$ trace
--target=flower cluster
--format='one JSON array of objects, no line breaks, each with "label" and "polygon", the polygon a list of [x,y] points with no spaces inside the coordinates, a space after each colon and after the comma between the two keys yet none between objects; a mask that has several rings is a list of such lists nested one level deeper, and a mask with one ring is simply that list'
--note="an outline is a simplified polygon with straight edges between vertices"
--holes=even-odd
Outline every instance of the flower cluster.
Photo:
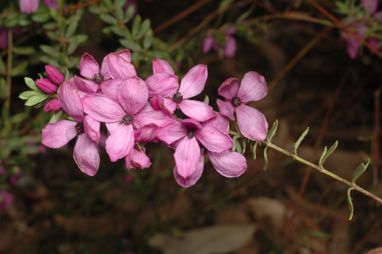
[{"label": "flower cluster", "polygon": [[[242,154],[232,150],[234,143],[229,133],[230,127],[229,119],[234,120],[236,115],[239,130],[245,138],[256,141],[262,141],[266,138],[268,125],[263,113],[247,105],[250,101],[258,101],[267,94],[267,87],[264,78],[256,72],[247,72],[239,85],[239,81],[234,78],[227,79],[219,89],[219,95],[225,99],[217,101],[220,112],[216,112],[207,103],[192,99],[203,91],[208,75],[207,66],[200,64],[192,67],[180,81],[169,63],[161,59],[157,59],[152,62],[153,74],[144,80],[139,77],[132,63],[129,49],[107,54],[100,65],[90,54],[85,53],[80,60],[80,74],[66,80],[53,66],[46,66],[47,78],[37,80],[36,84],[44,93],[57,94],[57,99],[49,102],[43,109],[56,110],[62,109],[70,118],[50,123],[42,130],[42,144],[51,148],[59,148],[67,145],[70,140],[77,138],[74,148],[73,156],[76,163],[82,172],[93,177],[98,171],[100,160],[100,149],[104,148],[112,163],[123,158],[127,169],[148,168],[151,164],[150,159],[146,154],[145,145],[150,142],[161,142],[175,151],[174,156],[175,163],[174,174],[176,180],[182,187],[189,187],[196,183],[203,173],[205,155],[208,156],[215,169],[224,177],[237,177],[244,173],[247,167],[246,160]],[[177,116],[182,111],[184,119]]]},{"label": "flower cluster", "polygon": [[203,53],[205,54],[209,52],[212,49],[217,52],[223,52],[224,56],[228,58],[230,58],[234,57],[237,49],[237,44],[235,38],[232,36],[237,33],[237,29],[234,27],[230,27],[230,28],[226,30],[224,35],[222,35],[217,32],[215,32],[216,37],[217,36],[223,36],[224,40],[224,47],[221,46],[217,41],[211,32],[208,32],[204,40],[203,41]]},{"label": "flower cluster", "polygon": [[361,47],[361,39],[365,40],[373,50],[378,51],[381,47],[380,42],[377,35],[378,35],[382,21],[382,12],[377,12],[379,0],[361,0],[361,6],[359,9],[359,14],[355,14],[350,15],[344,19],[343,23],[349,27],[354,30],[357,36],[344,32],[341,35],[341,40],[345,41],[347,48],[347,52],[350,58],[354,59],[356,58]]}]

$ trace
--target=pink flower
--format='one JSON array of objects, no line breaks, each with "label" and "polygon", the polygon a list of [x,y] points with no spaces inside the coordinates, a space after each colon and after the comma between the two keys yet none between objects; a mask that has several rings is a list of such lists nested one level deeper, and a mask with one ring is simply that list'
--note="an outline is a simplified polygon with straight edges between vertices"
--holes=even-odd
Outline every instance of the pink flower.
[{"label": "pink flower", "polygon": [[45,4],[47,8],[52,8],[56,10],[57,12],[58,10],[58,4],[57,0],[44,0],[44,4]]},{"label": "pink flower", "polygon": [[246,105],[245,104],[251,101],[257,101],[265,97],[267,93],[267,86],[264,77],[255,72],[247,72],[244,76],[241,82],[240,89],[238,80],[234,78],[230,78],[223,82],[218,90],[218,94],[226,99],[225,101],[218,99],[217,103],[221,114],[233,120],[234,120],[234,112],[236,112],[236,116],[240,132],[247,138],[258,141],[263,141],[266,137],[268,128],[268,124],[264,115],[259,111]]},{"label": "pink flower", "polygon": [[367,11],[368,9],[369,14],[371,15],[375,13],[378,7],[378,2],[380,1],[376,0],[361,0],[362,5]]},{"label": "pink flower", "polygon": [[98,170],[100,159],[97,143],[100,137],[100,123],[96,121],[90,116],[84,116],[81,100],[76,87],[72,82],[66,80],[60,87],[58,91],[59,99],[61,106],[68,115],[72,117],[75,121],[63,120],[48,124],[42,131],[42,144],[50,148],[59,148],[64,146],[77,135],[77,140],[74,148],[73,157],[77,165],[82,172],[90,176],[94,176]]},{"label": "pink flower", "polygon": [[174,174],[177,181],[182,187],[188,187],[196,183],[202,174],[204,161],[202,153],[201,154],[200,144],[204,146],[207,151],[218,153],[224,152],[233,146],[233,142],[229,135],[221,131],[215,127],[209,124],[202,124],[192,119],[185,119],[180,122],[175,121],[162,128],[158,133],[158,138],[166,144],[176,146],[174,156],[176,166],[174,170]]},{"label": "pink flower", "polygon": [[211,49],[213,49],[218,52],[221,48],[222,49],[225,57],[230,58],[234,57],[237,49],[237,44],[235,38],[232,36],[237,33],[237,31],[235,27],[230,27],[232,28],[227,29],[225,33],[225,45],[223,49],[218,43],[217,43],[215,38],[214,38],[210,32],[208,32],[206,37],[203,42],[203,52],[204,54],[208,53]]},{"label": "pink flower", "polygon": [[190,69],[186,74],[181,81],[180,86],[179,85],[172,69],[168,63],[163,60],[158,60],[153,63],[153,70],[154,74],[146,79],[149,90],[150,96],[158,96],[160,106],[172,115],[178,106],[186,116],[198,121],[206,121],[216,116],[211,106],[203,102],[188,99],[201,93],[204,88],[208,75],[207,66],[200,64]]},{"label": "pink flower", "polygon": [[22,175],[20,170],[18,167],[17,172],[15,172],[9,177],[9,181],[12,186],[15,186],[20,179]]},{"label": "pink flower", "polygon": [[97,92],[101,88],[104,94],[116,99],[118,88],[123,79],[131,78],[136,76],[136,72],[134,66],[130,62],[130,50],[121,50],[123,51],[108,54],[103,60],[101,67],[101,69],[98,63],[90,54],[86,53],[83,55],[80,61],[80,73],[82,77],[75,76],[74,81],[77,87],[83,92],[92,93]]},{"label": "pink flower", "polygon": [[148,168],[151,166],[151,162],[149,157],[147,156],[145,152],[145,147],[144,149],[143,144],[142,143],[138,149],[138,147],[134,147],[133,151],[127,156],[125,158],[125,162],[126,168],[131,169],[139,168],[142,169]]},{"label": "pink flower", "polygon": [[13,195],[6,191],[2,190],[0,190],[0,210],[5,210],[5,208],[13,202]]},{"label": "pink flower", "polygon": [[145,82],[137,77],[124,80],[120,86],[118,93],[118,101],[113,100],[106,96],[101,94],[89,94],[82,98],[85,112],[96,120],[105,123],[110,133],[106,141],[106,150],[112,162],[116,161],[128,155],[133,148],[135,142],[134,133],[134,128],[138,129],[146,125],[153,124],[157,126],[162,126],[168,122],[168,117],[162,111],[145,111],[144,109],[148,99],[148,90]]},{"label": "pink flower", "polygon": [[39,0],[19,0],[19,7],[21,12],[27,14],[32,13],[37,11],[39,4]]}]

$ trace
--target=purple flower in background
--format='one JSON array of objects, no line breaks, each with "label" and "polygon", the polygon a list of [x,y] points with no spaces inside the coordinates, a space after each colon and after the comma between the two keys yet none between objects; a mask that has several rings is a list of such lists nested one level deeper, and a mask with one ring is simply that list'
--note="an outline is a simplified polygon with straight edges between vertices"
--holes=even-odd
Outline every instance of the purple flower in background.
[{"label": "purple flower in background", "polygon": [[6,29],[2,27],[1,29],[0,27],[0,49],[4,49],[7,48],[8,44],[8,34],[7,29]]},{"label": "purple flower in background", "polygon": [[134,12],[133,17],[137,14],[138,10],[138,5],[137,0],[127,0],[124,6],[123,7],[123,11],[126,12],[130,6],[134,6]]},{"label": "purple flower in background", "polygon": [[368,10],[369,14],[371,15],[375,14],[376,11],[378,7],[378,4],[379,0],[361,0],[362,5],[364,9]]},{"label": "purple flower in background", "polygon": [[0,210],[5,210],[5,208],[13,202],[13,195],[6,191],[2,190],[0,190]]},{"label": "purple flower in background", "polygon": [[[222,48],[225,57],[230,58],[234,57],[237,49],[237,44],[235,38],[232,36],[237,33],[237,31],[235,27],[230,27],[232,28],[227,29],[225,33],[225,45],[223,49]],[[218,44],[215,39],[210,32],[208,32],[206,37],[203,42],[203,52],[204,54],[208,53],[211,49],[213,49],[218,52],[221,48]]]},{"label": "purple flower in background", "polygon": [[46,7],[56,9],[54,10],[58,11],[58,1],[56,0],[44,0],[44,5],[45,3]]},{"label": "purple flower in background", "polygon": [[21,12],[27,14],[32,13],[37,11],[39,4],[39,0],[19,0],[19,7]]},{"label": "purple flower in background", "polygon": [[12,186],[15,186],[20,179],[22,175],[20,169],[18,169],[18,171],[14,173],[9,177],[9,181]]},{"label": "purple flower in background", "polygon": [[233,120],[234,120],[234,112],[236,112],[236,116],[240,132],[247,138],[257,141],[262,141],[266,138],[268,129],[268,124],[264,115],[259,111],[244,104],[253,101],[257,101],[265,97],[267,93],[267,86],[264,77],[257,73],[252,71],[245,74],[241,82],[240,89],[238,80],[235,78],[230,78],[223,82],[218,90],[218,94],[226,99],[225,102],[217,98],[217,103],[221,114]]}]

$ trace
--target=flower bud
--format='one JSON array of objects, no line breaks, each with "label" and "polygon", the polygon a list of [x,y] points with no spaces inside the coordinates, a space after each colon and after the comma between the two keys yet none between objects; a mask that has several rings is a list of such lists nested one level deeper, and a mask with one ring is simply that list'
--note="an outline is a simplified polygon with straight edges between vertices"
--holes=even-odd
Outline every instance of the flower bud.
[{"label": "flower bud", "polygon": [[52,93],[57,91],[57,86],[50,81],[50,80],[46,78],[41,78],[43,79],[40,79],[35,82],[37,87],[38,87],[43,91],[48,94]]},{"label": "flower bud", "polygon": [[39,4],[39,0],[19,0],[19,7],[21,12],[27,14],[32,13],[37,11]]},{"label": "flower bud", "polygon": [[44,109],[45,112],[53,111],[57,111],[60,110],[60,104],[58,100],[59,99],[53,99],[51,100],[47,103],[45,104]]},{"label": "flower bud", "polygon": [[53,83],[58,84],[62,83],[64,80],[64,76],[54,67],[50,65],[46,65],[45,68],[46,72],[48,77]]}]

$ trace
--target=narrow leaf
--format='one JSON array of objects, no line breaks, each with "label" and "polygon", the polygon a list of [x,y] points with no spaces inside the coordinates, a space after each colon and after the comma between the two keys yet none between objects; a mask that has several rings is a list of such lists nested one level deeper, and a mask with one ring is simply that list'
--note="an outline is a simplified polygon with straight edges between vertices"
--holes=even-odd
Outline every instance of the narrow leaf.
[{"label": "narrow leaf", "polygon": [[29,91],[25,91],[20,94],[19,97],[20,99],[25,100],[26,100],[33,96],[40,94],[42,92],[30,90]]},{"label": "narrow leaf", "polygon": [[49,123],[51,123],[55,122],[59,120],[63,114],[63,111],[58,111],[60,112],[55,112],[51,117],[49,121]]},{"label": "narrow leaf", "polygon": [[350,211],[349,220],[352,220],[354,211],[354,207],[352,202],[351,193],[351,191],[355,188],[351,187],[350,187],[347,192],[347,201],[349,208]]},{"label": "narrow leaf", "polygon": [[28,47],[29,46],[25,47],[13,47],[12,51],[17,54],[22,55],[30,55],[35,53],[35,49],[32,47]]},{"label": "narrow leaf", "polygon": [[134,38],[138,38],[139,39],[137,36],[139,33],[141,26],[141,16],[139,15],[137,15],[134,19],[132,27],[132,33]]},{"label": "narrow leaf", "polygon": [[33,106],[43,101],[49,97],[47,96],[49,95],[45,94],[40,93],[40,94],[35,95],[31,97],[25,102],[25,106]]},{"label": "narrow leaf", "polygon": [[235,150],[240,153],[242,153],[242,148],[240,143],[238,139],[239,138],[235,138],[234,140],[233,138],[234,142]]},{"label": "narrow leaf", "polygon": [[141,46],[138,44],[132,41],[130,41],[125,39],[121,39],[119,40],[122,45],[127,48],[133,51],[139,51],[141,50]]},{"label": "narrow leaf", "polygon": [[126,23],[126,22],[130,21],[130,20],[133,16],[135,11],[135,7],[134,5],[130,5],[130,6],[127,10],[125,14],[124,22]]},{"label": "narrow leaf", "polygon": [[58,50],[53,48],[54,47],[51,47],[47,45],[40,45],[41,50],[45,53],[56,58],[58,58],[60,54]]},{"label": "narrow leaf", "polygon": [[277,130],[278,126],[278,120],[276,119],[268,133],[266,140],[270,142],[274,136]]},{"label": "narrow leaf", "polygon": [[319,165],[321,168],[323,164],[328,157],[334,152],[338,145],[338,141],[335,141],[333,145],[332,145],[328,150],[326,146],[324,150],[324,151],[321,156],[319,161]]},{"label": "narrow leaf", "polygon": [[103,21],[106,23],[114,25],[118,23],[116,19],[112,16],[108,14],[102,13],[104,14],[102,14],[99,16],[102,20]]},{"label": "narrow leaf", "polygon": [[298,139],[293,145],[293,153],[296,154],[297,154],[297,150],[299,146],[305,137],[308,133],[309,132],[309,128],[308,126]]},{"label": "narrow leaf", "polygon": [[208,95],[205,95],[204,102],[207,104],[209,104],[209,99]]},{"label": "narrow leaf", "polygon": [[150,47],[152,43],[153,37],[152,31],[150,28],[146,33],[144,37],[143,43],[143,47],[146,49]]},{"label": "narrow leaf", "polygon": [[257,147],[259,143],[257,142],[256,141],[252,148],[253,156],[253,158],[255,161],[257,156],[256,155]]},{"label": "narrow leaf", "polygon": [[242,154],[244,155],[246,151],[247,144],[247,140],[245,139],[244,138],[242,145]]},{"label": "narrow leaf", "polygon": [[354,171],[352,179],[352,184],[354,184],[357,179],[364,173],[369,165],[370,161],[370,158],[368,158],[368,160],[365,165],[365,163],[360,163],[356,168]]},{"label": "narrow leaf", "polygon": [[264,162],[265,160],[264,168],[262,169],[267,170],[268,164],[268,157],[267,153],[268,147],[267,145],[264,149]]}]

